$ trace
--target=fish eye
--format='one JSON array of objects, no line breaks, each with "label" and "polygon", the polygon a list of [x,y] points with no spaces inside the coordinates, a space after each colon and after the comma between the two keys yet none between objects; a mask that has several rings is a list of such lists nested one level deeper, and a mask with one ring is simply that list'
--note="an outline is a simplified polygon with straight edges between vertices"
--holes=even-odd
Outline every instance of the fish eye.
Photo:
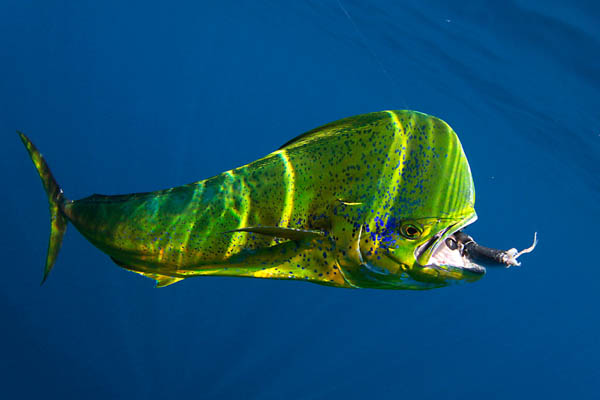
[{"label": "fish eye", "polygon": [[408,239],[416,239],[420,237],[421,233],[421,231],[416,225],[412,224],[405,224],[401,226],[400,231],[401,235]]}]

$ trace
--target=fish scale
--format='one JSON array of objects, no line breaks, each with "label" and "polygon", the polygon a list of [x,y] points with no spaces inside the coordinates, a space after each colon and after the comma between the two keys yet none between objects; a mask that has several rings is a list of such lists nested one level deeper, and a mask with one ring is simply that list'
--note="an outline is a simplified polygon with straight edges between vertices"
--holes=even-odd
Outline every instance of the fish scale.
[{"label": "fish scale", "polygon": [[[41,176],[58,220],[72,223],[91,243],[108,255],[120,266],[156,280],[158,286],[166,286],[188,277],[212,275],[304,280],[331,286],[397,289],[424,289],[442,286],[452,282],[480,278],[465,270],[448,266],[431,267],[417,261],[416,250],[442,230],[449,234],[475,220],[473,183],[469,166],[457,136],[446,123],[434,117],[413,111],[402,110],[371,113],[347,118],[317,128],[297,137],[264,158],[205,180],[167,190],[116,196],[95,195],[76,201],[66,200],[42,157],[25,135],[20,134]],[[45,277],[54,263],[64,228],[53,225]],[[419,237],[407,237],[406,225],[413,227]]]}]

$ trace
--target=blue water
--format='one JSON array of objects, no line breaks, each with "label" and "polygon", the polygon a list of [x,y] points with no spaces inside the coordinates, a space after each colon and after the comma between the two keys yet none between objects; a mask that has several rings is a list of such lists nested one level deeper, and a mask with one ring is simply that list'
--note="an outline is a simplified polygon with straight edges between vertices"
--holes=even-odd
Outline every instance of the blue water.
[{"label": "blue water", "polygon": [[[0,3],[0,108],[2,204],[2,282],[0,286],[1,343],[0,380],[3,398],[388,399],[435,399],[598,398],[600,373],[600,270],[597,257],[600,189],[600,7],[593,1],[488,2],[404,1],[192,2],[64,2],[5,0]],[[338,118],[382,109],[414,109],[443,118],[458,132],[474,173],[479,220],[468,230],[480,243],[500,248],[528,247],[535,231],[539,232],[540,246],[518,268],[491,270],[480,282],[424,292],[334,289],[302,282],[207,277],[191,279],[163,289],[154,289],[151,281],[120,269],[70,227],[57,264],[45,285],[40,287],[49,229],[46,195],[14,130],[25,131],[42,151],[69,198],[155,190],[199,180],[259,158],[300,133]]]}]

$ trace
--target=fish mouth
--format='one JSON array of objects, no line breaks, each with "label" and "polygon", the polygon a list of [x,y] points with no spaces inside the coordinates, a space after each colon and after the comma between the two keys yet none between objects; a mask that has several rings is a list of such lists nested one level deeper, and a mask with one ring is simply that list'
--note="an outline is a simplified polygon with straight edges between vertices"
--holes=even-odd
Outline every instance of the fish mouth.
[{"label": "fish mouth", "polygon": [[487,271],[484,267],[471,261],[462,250],[462,245],[456,237],[455,234],[471,223],[475,222],[478,216],[475,215],[459,223],[451,225],[437,233],[429,241],[418,247],[415,251],[415,257],[419,265],[424,267],[452,269],[458,269],[478,275],[482,275]]}]

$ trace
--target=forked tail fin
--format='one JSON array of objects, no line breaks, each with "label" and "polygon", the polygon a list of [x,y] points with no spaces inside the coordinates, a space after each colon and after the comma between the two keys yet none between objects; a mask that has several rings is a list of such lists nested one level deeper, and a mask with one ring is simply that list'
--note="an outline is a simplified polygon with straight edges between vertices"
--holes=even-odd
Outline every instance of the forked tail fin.
[{"label": "forked tail fin", "polygon": [[48,197],[51,217],[51,230],[43,279],[42,284],[46,281],[47,277],[55,262],[62,243],[62,241],[67,225],[67,219],[63,212],[65,201],[62,189],[59,187],[43,157],[27,136],[22,133],[17,131],[29,154],[39,174]]}]

